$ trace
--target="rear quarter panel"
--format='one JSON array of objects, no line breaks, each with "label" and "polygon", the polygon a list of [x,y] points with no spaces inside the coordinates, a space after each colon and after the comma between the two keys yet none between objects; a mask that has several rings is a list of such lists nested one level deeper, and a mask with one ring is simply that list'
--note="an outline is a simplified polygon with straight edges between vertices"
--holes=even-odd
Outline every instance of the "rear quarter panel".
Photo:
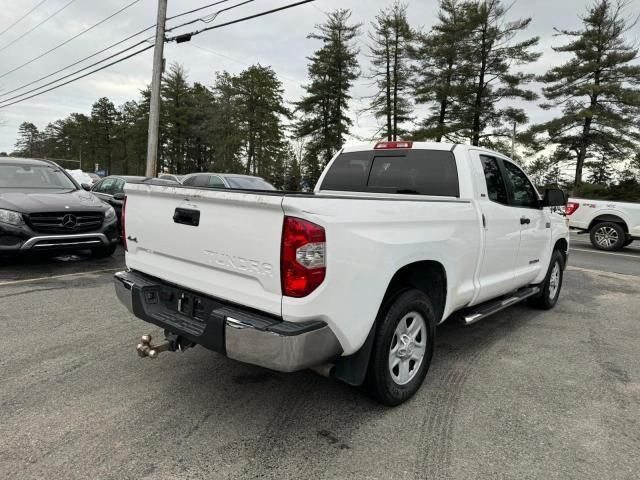
[{"label": "rear quarter panel", "polygon": [[412,200],[397,199],[325,198],[321,195],[314,198],[284,197],[283,206],[285,214],[306,219],[326,228],[327,244],[327,271],[324,283],[306,298],[283,298],[282,313],[285,320],[297,322],[316,318],[327,322],[339,339],[346,356],[357,351],[364,342],[375,319],[387,288],[394,274],[405,265],[424,260],[432,260],[441,263],[447,274],[448,296],[444,317],[470,300],[474,292],[474,272],[481,246],[479,221],[477,211],[471,202],[462,200],[440,201],[423,197]]}]

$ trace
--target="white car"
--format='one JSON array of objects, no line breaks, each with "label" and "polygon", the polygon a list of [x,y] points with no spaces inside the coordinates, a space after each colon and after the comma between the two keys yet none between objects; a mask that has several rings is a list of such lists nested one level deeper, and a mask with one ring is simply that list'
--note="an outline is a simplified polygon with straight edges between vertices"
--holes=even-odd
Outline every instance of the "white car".
[{"label": "white car", "polygon": [[544,310],[554,307],[560,293],[570,236],[564,217],[547,208],[566,204],[566,195],[560,190],[546,190],[543,201],[521,168],[501,154],[476,147],[440,143],[384,142],[345,148],[326,166],[313,194],[240,191],[127,183],[124,218],[128,270],[115,274],[116,295],[137,317],[165,329],[166,340],[155,346],[146,335],[138,346],[139,355],[155,358],[162,350],[182,350],[196,343],[240,361],[286,372],[310,368],[356,386],[365,382],[373,396],[382,403],[396,406],[414,394],[423,382],[433,356],[436,325],[455,315],[470,324],[525,299]]},{"label": "white car", "polygon": [[640,240],[640,204],[624,202],[601,200],[593,200],[578,198],[570,198],[567,204],[566,213],[569,219],[569,227],[589,233],[591,242],[594,247],[602,250],[615,251],[629,245],[635,240]]}]

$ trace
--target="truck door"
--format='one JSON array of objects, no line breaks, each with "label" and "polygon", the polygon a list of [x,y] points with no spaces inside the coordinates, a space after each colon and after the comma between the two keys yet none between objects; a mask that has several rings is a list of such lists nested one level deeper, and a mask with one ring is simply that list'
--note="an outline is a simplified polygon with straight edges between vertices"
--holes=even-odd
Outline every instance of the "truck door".
[{"label": "truck door", "polygon": [[550,212],[542,208],[538,194],[536,190],[524,172],[515,164],[506,160],[502,160],[511,204],[514,210],[518,211],[520,227],[520,245],[515,268],[515,279],[519,286],[527,285],[537,277],[541,269],[547,269],[549,258],[551,235]]},{"label": "truck door", "polygon": [[509,196],[502,168],[497,158],[476,152],[471,152],[477,177],[476,187],[479,191],[479,201],[482,217],[484,236],[484,248],[478,271],[477,280],[479,284],[479,292],[472,303],[479,303],[514,290],[514,270],[516,266],[521,235],[519,210],[509,204]]}]

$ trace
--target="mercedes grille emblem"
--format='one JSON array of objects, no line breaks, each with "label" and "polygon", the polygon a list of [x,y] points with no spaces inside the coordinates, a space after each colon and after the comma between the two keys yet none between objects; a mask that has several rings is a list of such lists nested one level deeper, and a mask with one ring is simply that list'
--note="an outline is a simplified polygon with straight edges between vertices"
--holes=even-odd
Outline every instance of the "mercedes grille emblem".
[{"label": "mercedes grille emblem", "polygon": [[71,214],[66,214],[62,219],[62,226],[65,228],[75,228],[77,224],[77,220],[75,216]]}]

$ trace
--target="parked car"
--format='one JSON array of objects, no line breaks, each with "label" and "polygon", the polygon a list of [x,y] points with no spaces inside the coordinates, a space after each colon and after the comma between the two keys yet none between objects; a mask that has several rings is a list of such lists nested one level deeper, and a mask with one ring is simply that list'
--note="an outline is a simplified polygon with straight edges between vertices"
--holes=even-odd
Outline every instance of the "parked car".
[{"label": "parked car", "polygon": [[234,189],[257,190],[276,190],[275,187],[260,177],[247,175],[233,174],[207,173],[193,173],[183,177],[181,183],[187,186],[191,186],[207,188],[225,188]]},{"label": "parked car", "polygon": [[119,239],[115,210],[110,206],[83,189],[63,168],[51,161],[20,158],[0,158],[0,256],[17,255],[32,252],[44,252],[90,249],[94,256],[109,256],[114,252]]},{"label": "parked car", "polygon": [[90,177],[92,186],[94,185],[102,179],[103,178],[94,173],[93,173],[90,172],[86,174]]},{"label": "parked car", "polygon": [[165,174],[161,174],[157,176],[159,177],[157,178],[165,180],[170,180],[181,184],[184,177],[184,175]]},{"label": "parked car", "polygon": [[640,203],[635,203],[601,200],[594,200],[578,198],[570,198],[567,204],[566,213],[569,219],[570,228],[577,229],[585,233],[589,233],[592,245],[598,249],[608,251],[616,251],[631,244],[635,240],[640,240]]},{"label": "parked car", "polygon": [[552,309],[559,298],[568,251],[569,231],[564,217],[549,208],[566,205],[566,195],[561,190],[547,190],[542,199],[521,167],[499,153],[473,146],[415,142],[383,142],[344,148],[325,168],[312,195],[281,192],[235,192],[182,186],[169,191],[152,186],[126,185],[126,271],[115,274],[116,295],[138,318],[165,328],[166,340],[155,346],[146,335],[138,346],[139,355],[154,357],[162,350],[182,350],[197,343],[239,361],[287,372],[310,368],[353,385],[366,383],[373,396],[382,403],[396,405],[410,398],[421,386],[433,357],[436,325],[455,315],[469,325],[525,299],[534,307]]},{"label": "parked car", "polygon": [[149,177],[124,175],[113,175],[104,178],[90,189],[92,193],[102,200],[111,205],[115,210],[119,226],[120,224],[123,204],[125,199],[124,188],[127,182],[141,182],[151,180],[156,184],[178,184],[175,181],[163,179],[150,179]]}]

